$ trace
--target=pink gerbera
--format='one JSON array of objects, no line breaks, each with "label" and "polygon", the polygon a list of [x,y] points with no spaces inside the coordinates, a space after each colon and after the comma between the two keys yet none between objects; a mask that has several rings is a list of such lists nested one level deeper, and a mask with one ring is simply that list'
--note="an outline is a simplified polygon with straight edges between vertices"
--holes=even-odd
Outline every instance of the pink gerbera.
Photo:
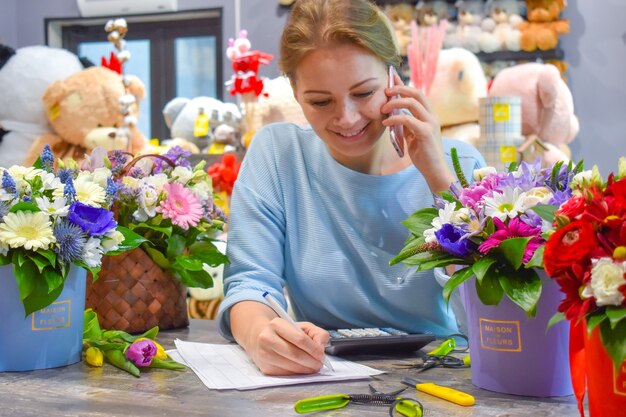
[{"label": "pink gerbera", "polygon": [[198,198],[193,192],[185,188],[180,183],[170,183],[163,187],[167,198],[161,202],[159,207],[155,210],[161,213],[165,219],[170,218],[173,224],[177,225],[186,230],[191,226],[196,226],[198,222],[202,217],[202,207]]},{"label": "pink gerbera", "polygon": [[490,250],[499,246],[501,242],[509,238],[522,237],[533,237],[526,246],[522,261],[525,263],[529,262],[535,252],[545,241],[540,236],[541,230],[531,226],[521,221],[517,217],[510,220],[508,225],[503,222],[499,219],[494,217],[493,221],[497,231],[484,241],[478,248],[481,253],[486,253]]}]

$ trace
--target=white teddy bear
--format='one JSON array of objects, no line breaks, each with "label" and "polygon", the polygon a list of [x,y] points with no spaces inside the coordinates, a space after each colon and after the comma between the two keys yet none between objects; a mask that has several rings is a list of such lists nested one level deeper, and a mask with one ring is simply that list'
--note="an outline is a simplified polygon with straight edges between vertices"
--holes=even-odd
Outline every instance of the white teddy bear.
[{"label": "white teddy bear", "polygon": [[0,45],[0,166],[5,167],[23,163],[33,142],[41,135],[52,132],[42,100],[43,95],[48,86],[58,80],[62,80],[84,68],[77,56],[66,50],[44,46],[29,46],[15,50],[5,45]]}]

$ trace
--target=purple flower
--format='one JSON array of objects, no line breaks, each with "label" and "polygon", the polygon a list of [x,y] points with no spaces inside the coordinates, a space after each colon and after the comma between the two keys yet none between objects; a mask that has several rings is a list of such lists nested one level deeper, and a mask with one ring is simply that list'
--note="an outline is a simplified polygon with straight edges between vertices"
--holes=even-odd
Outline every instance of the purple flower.
[{"label": "purple flower", "polygon": [[462,236],[467,235],[464,231],[446,222],[439,230],[435,231],[435,236],[440,244],[446,252],[458,257],[465,257],[471,254],[476,248],[475,243],[468,239],[461,239]]},{"label": "purple flower", "polygon": [[17,194],[17,190],[15,181],[14,180],[9,173],[5,170],[3,173],[2,184],[2,188],[4,188],[7,193],[12,194]]},{"label": "purple flower", "polygon": [[74,261],[80,258],[86,242],[86,237],[80,228],[74,224],[64,221],[60,221],[54,229],[54,235],[57,241],[57,245],[55,247],[55,251],[59,256],[62,263],[66,264]]},{"label": "purple flower", "polygon": [[54,161],[54,157],[50,147],[48,144],[46,144],[40,156],[41,160],[42,169],[43,169],[48,172],[52,172],[53,168]]},{"label": "purple flower", "polygon": [[117,222],[114,220],[112,212],[103,208],[98,208],[89,206],[80,202],[75,202],[71,204],[68,219],[73,223],[81,228],[84,232],[90,236],[101,236],[112,230],[117,226]]},{"label": "purple flower", "polygon": [[152,362],[153,357],[157,354],[157,347],[155,343],[151,340],[147,339],[141,339],[143,340],[136,341],[128,347],[125,353],[126,358],[134,364],[139,367],[144,367],[149,366]]}]

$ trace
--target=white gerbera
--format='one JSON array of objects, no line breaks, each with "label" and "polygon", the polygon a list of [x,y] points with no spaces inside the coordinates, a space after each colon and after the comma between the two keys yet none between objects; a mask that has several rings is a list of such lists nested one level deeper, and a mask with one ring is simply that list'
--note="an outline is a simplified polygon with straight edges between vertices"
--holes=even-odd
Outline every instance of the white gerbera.
[{"label": "white gerbera", "polygon": [[94,237],[90,237],[87,241],[84,248],[81,256],[82,260],[87,266],[92,267],[97,267],[101,265],[101,260],[104,250],[100,244],[100,240]]},{"label": "white gerbera", "polygon": [[518,187],[513,188],[509,187],[504,187],[501,194],[496,192],[490,197],[484,197],[485,207],[485,214],[490,217],[497,218],[504,222],[507,218],[514,218],[525,211],[526,194]]},{"label": "white gerbera", "polygon": [[42,212],[27,212],[19,211],[14,213],[8,213],[4,218],[4,223],[0,223],[0,241],[12,248],[24,247],[27,250],[47,249],[51,243],[57,242],[53,233],[52,224],[48,215]]},{"label": "white gerbera", "polygon": [[37,205],[41,211],[50,215],[54,217],[66,217],[69,213],[69,205],[66,204],[65,198],[61,197],[55,197],[53,201],[51,201],[44,197],[36,197],[35,201]]},{"label": "white gerbera", "polygon": [[92,181],[92,179],[86,176],[79,176],[74,182],[74,187],[76,191],[76,196],[77,200],[92,207],[100,207],[104,205],[106,196],[105,189],[96,183]]}]

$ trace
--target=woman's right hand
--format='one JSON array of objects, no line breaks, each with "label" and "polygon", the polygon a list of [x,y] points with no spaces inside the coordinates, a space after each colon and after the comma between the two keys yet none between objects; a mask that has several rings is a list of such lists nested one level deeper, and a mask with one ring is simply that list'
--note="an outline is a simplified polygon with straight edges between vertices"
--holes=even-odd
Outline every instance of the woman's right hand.
[{"label": "woman's right hand", "polygon": [[281,375],[310,374],[318,372],[323,367],[324,353],[324,347],[328,341],[329,336],[327,331],[308,322],[298,322],[303,331],[299,331],[289,322],[276,316],[275,312],[265,304],[253,301],[244,301],[234,305],[231,309],[230,316],[233,335],[237,341],[246,351],[258,368],[266,375]]}]

